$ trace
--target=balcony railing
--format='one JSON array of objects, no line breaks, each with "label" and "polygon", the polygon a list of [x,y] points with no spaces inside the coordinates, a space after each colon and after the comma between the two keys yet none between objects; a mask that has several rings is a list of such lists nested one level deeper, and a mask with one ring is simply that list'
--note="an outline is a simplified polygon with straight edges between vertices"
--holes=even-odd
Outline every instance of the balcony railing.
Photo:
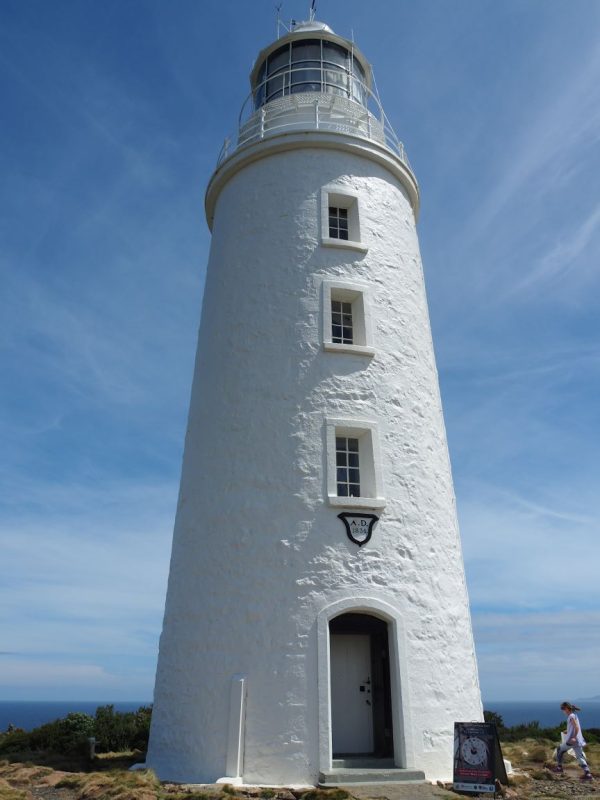
[{"label": "balcony railing", "polygon": [[[298,91],[299,86],[293,84],[295,70],[289,70],[290,76],[279,96],[254,111],[254,99],[261,87],[248,96],[242,108],[237,135],[226,139],[218,157],[217,166],[242,146],[276,135],[301,131],[328,131],[353,136],[375,142],[387,148],[410,169],[405,150],[386,117],[378,97],[362,83],[359,94],[365,99],[365,104],[350,98],[350,92],[336,84],[311,84],[322,90]],[[357,80],[353,77],[353,91],[355,95]]]}]

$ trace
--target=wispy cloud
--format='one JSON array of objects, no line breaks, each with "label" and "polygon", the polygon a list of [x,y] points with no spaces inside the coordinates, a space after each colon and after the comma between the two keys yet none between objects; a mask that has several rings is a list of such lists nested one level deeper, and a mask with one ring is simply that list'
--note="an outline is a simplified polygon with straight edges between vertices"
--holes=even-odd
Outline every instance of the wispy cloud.
[{"label": "wispy cloud", "polygon": [[554,190],[570,177],[577,161],[587,155],[588,148],[596,143],[600,136],[600,87],[597,79],[600,68],[600,46],[596,43],[595,49],[579,54],[579,59],[572,64],[570,73],[562,76],[562,85],[548,86],[542,98],[531,98],[531,102],[521,110],[520,125],[513,122],[513,140],[505,143],[504,157],[497,164],[497,180],[470,224],[478,237],[485,236],[500,214],[505,212],[510,204],[516,201],[521,206],[528,193],[524,191],[544,170],[543,185],[546,191]]},{"label": "wispy cloud", "polygon": [[[473,617],[475,637],[484,696],[489,700],[546,700],[554,697],[558,700],[597,695],[597,665],[600,658],[600,615],[597,611],[567,610],[518,614],[500,614],[476,612]],[[577,664],[573,664],[573,653],[577,653]]]},{"label": "wispy cloud", "polygon": [[588,266],[581,271],[585,277],[591,270],[597,271],[600,260],[600,203],[583,219],[567,231],[551,249],[542,256],[529,273],[516,283],[512,291],[517,294],[537,287],[552,280],[572,272],[577,268],[577,262],[580,257],[596,239],[594,251],[588,255]]},{"label": "wispy cloud", "polygon": [[115,685],[118,681],[117,676],[112,675],[98,665],[86,664],[57,663],[48,661],[36,662],[20,659],[15,659],[10,662],[0,662],[0,686],[7,685],[19,688],[23,687],[32,688],[41,685],[45,687],[58,686],[64,688],[83,684],[87,687],[93,686],[103,689]]},{"label": "wispy cloud", "polygon": [[475,611],[506,609],[512,612],[537,609],[542,612],[548,609],[563,610],[573,607],[585,608],[600,602],[600,591],[596,579],[596,566],[600,559],[600,544],[597,537],[598,501],[593,495],[593,479],[587,491],[587,505],[584,505],[585,487],[577,499],[579,507],[574,507],[574,498],[564,495],[557,486],[547,486],[545,497],[536,502],[516,495],[514,491],[498,490],[480,483],[462,487],[459,509],[470,595]]},{"label": "wispy cloud", "polygon": [[12,502],[5,508],[0,534],[4,577],[0,589],[0,624],[3,642],[14,656],[1,659],[0,686],[30,687],[32,696],[43,687],[85,687],[88,697],[113,696],[150,697],[165,593],[177,485],[106,483],[99,485],[42,483],[39,479],[7,491]]}]

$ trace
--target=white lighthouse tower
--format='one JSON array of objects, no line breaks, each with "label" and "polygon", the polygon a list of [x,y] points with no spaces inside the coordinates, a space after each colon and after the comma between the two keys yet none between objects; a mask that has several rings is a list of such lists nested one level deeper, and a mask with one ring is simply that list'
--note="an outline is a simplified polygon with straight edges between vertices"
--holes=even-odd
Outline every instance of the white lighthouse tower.
[{"label": "white lighthouse tower", "polygon": [[323,783],[356,780],[449,779],[452,771],[453,722],[483,718],[450,467],[416,229],[419,195],[416,179],[372,89],[371,67],[357,47],[321,22],[302,22],[260,52],[250,78],[252,91],[235,140],[222,154],[206,193],[206,211],[212,237],[185,447],[147,763],[164,779],[191,782],[237,781],[258,784]]}]

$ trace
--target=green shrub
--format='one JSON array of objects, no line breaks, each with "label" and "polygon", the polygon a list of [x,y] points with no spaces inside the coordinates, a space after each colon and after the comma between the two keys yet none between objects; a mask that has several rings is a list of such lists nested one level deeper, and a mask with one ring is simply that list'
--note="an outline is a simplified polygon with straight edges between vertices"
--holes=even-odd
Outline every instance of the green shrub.
[{"label": "green shrub", "polygon": [[502,716],[496,712],[489,710],[484,710],[484,721],[487,723],[494,723],[499,731],[504,729],[504,722]]},{"label": "green shrub", "polygon": [[87,738],[93,736],[94,722],[93,718],[86,714],[78,712],[69,714],[64,718],[43,725],[29,732],[21,731],[16,731],[6,734],[0,743],[0,753],[15,753],[29,750],[34,751],[47,750],[64,754],[84,753],[88,747]]},{"label": "green shrub", "polygon": [[97,708],[94,723],[94,735],[96,739],[96,752],[116,752],[135,749],[143,751],[147,750],[152,708],[142,706],[135,712],[115,712],[113,704]]},{"label": "green shrub", "polygon": [[10,754],[24,751],[29,749],[29,733],[21,730],[17,730],[9,733],[4,734],[0,740],[0,754]]},{"label": "green shrub", "polygon": [[152,707],[140,707],[136,712],[118,713],[111,704],[97,708],[95,718],[79,712],[69,714],[64,718],[43,725],[28,732],[19,730],[4,734],[0,738],[0,755],[44,751],[68,755],[86,755],[88,751],[88,738],[95,737],[97,752],[117,752],[127,750],[147,750]]},{"label": "green shrub", "polygon": [[564,726],[557,725],[556,727],[548,728],[541,728],[538,720],[507,728],[502,731],[502,741],[507,742],[514,742],[524,739],[547,740],[551,742],[556,742],[560,741],[560,733]]},{"label": "green shrub", "polygon": [[588,728],[583,731],[585,740],[591,744],[596,743],[600,743],[600,728]]},{"label": "green shrub", "polygon": [[85,752],[88,737],[93,736],[94,720],[89,715],[79,712],[69,713],[65,718],[42,726],[30,732],[30,748],[35,751],[45,749],[60,753],[68,754]]}]

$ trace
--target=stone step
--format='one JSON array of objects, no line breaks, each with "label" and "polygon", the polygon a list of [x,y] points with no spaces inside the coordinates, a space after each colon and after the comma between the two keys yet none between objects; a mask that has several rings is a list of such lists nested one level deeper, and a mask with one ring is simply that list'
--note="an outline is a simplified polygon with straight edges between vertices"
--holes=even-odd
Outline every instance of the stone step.
[{"label": "stone step", "polygon": [[332,768],[367,768],[372,769],[389,768],[393,769],[395,765],[393,758],[379,758],[371,756],[364,756],[360,757],[351,756],[347,757],[332,758]]},{"label": "stone step", "polygon": [[337,786],[349,784],[405,783],[421,783],[425,781],[425,774],[420,770],[413,770],[394,768],[367,768],[353,767],[349,768],[343,767],[336,768],[332,766],[332,769],[319,772],[319,786]]}]

